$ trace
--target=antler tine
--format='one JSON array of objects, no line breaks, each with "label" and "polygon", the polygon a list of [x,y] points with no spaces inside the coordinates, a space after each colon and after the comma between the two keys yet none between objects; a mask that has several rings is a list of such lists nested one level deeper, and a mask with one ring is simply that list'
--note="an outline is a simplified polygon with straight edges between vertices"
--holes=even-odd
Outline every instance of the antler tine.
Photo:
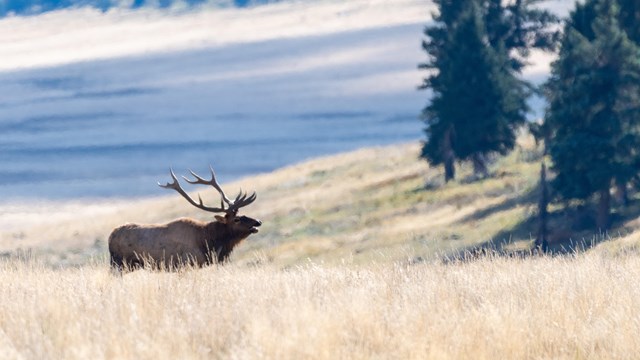
[{"label": "antler tine", "polygon": [[210,172],[211,172],[212,180],[211,178],[212,183],[211,185],[217,190],[218,190],[223,200],[229,205],[231,205],[231,202],[222,189],[218,183],[216,179],[215,171],[214,170],[211,164],[209,164]]},{"label": "antler tine", "polygon": [[160,182],[156,183],[159,184],[157,185],[163,188],[172,189],[177,185],[178,181],[174,173],[172,168],[170,168],[170,174],[173,180],[172,184],[168,182],[164,185],[163,186]]},{"label": "antler tine", "polygon": [[245,192],[244,195],[241,191],[241,193],[239,193],[235,200],[233,204],[229,206],[228,211],[237,211],[242,207],[246,206],[250,204],[256,200],[257,196],[256,192],[254,192],[249,196]]},{"label": "antler tine", "polygon": [[188,169],[189,171],[196,179],[195,181],[193,180],[188,179],[186,176],[182,176],[182,178],[186,181],[191,184],[205,184],[205,185],[209,184],[209,182],[198,175],[190,169]]},{"label": "antler tine", "polygon": [[223,201],[227,203],[228,206],[232,204],[231,200],[227,197],[222,189],[218,183],[216,179],[215,173],[212,166],[210,165],[211,176],[211,180],[207,180],[198,175],[193,171],[189,169],[190,173],[194,176],[196,180],[191,180],[183,176],[183,177],[188,183],[193,184],[210,185],[216,189],[221,195]]},{"label": "antler tine", "polygon": [[176,176],[172,169],[170,167],[170,173],[172,178],[172,182],[164,185],[158,182],[158,185],[163,188],[169,189],[173,189],[186,199],[189,203],[196,207],[206,211],[213,212],[225,212],[229,209],[225,209],[223,205],[219,208],[209,207],[204,205],[202,199],[198,193],[199,203],[194,200],[182,189]]},{"label": "antler tine", "polygon": [[247,199],[248,204],[252,203],[253,202],[257,199],[257,195],[255,191],[254,191],[252,195]]}]

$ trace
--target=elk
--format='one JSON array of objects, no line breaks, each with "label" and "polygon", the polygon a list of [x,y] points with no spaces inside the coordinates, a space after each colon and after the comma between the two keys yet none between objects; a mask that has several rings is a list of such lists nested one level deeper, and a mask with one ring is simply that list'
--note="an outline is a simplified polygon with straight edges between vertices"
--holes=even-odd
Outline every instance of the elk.
[{"label": "elk", "polygon": [[238,210],[254,202],[256,198],[256,193],[249,195],[241,191],[233,201],[228,198],[218,183],[213,169],[210,165],[211,180],[206,180],[189,170],[196,180],[191,180],[183,176],[184,180],[191,184],[210,185],[221,194],[221,207],[211,207],[203,204],[202,198],[198,195],[198,202],[191,198],[182,188],[172,168],[169,172],[173,181],[164,185],[158,183],[159,187],[175,190],[192,205],[201,210],[224,215],[215,215],[215,221],[203,222],[188,218],[181,218],[165,224],[153,225],[126,224],[113,230],[108,241],[111,267],[121,271],[124,267],[134,269],[148,265],[154,268],[174,269],[186,265],[202,267],[216,262],[221,263],[225,262],[236,245],[250,235],[258,232],[262,221],[245,216],[238,216]]}]

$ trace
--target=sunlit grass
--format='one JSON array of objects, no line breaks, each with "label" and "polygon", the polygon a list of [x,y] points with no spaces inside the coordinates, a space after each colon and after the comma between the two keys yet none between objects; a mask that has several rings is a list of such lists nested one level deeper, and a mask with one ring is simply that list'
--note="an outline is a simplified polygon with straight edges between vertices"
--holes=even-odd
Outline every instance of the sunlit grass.
[{"label": "sunlit grass", "polygon": [[611,257],[592,254],[573,257],[515,259],[487,258],[465,263],[428,263],[388,262],[359,266],[347,264],[334,266],[311,263],[282,270],[266,265],[248,267],[233,265],[168,273],[140,271],[119,276],[111,274],[103,262],[78,268],[52,269],[32,261],[11,260],[0,263],[0,350],[4,359],[67,359],[138,358],[143,359],[198,358],[359,359],[382,358],[412,359],[427,358],[521,359],[540,358],[633,358],[640,350],[640,321],[636,315],[640,303],[640,256]]}]

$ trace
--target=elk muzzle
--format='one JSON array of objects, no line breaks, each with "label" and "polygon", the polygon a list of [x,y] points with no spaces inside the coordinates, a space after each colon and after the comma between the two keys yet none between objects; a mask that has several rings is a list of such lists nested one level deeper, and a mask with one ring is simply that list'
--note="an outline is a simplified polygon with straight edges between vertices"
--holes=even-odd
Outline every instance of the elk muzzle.
[{"label": "elk muzzle", "polygon": [[250,231],[255,234],[256,233],[259,231],[258,228],[259,227],[263,224],[262,223],[260,220],[255,219],[254,222],[253,226],[251,227]]}]

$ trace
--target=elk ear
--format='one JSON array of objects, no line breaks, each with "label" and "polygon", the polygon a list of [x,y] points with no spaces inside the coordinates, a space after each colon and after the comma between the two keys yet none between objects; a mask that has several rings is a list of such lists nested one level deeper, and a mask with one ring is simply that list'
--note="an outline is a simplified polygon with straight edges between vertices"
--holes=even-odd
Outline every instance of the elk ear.
[{"label": "elk ear", "polygon": [[227,221],[225,217],[217,215],[215,215],[215,219],[219,222],[225,224],[227,223]]}]

